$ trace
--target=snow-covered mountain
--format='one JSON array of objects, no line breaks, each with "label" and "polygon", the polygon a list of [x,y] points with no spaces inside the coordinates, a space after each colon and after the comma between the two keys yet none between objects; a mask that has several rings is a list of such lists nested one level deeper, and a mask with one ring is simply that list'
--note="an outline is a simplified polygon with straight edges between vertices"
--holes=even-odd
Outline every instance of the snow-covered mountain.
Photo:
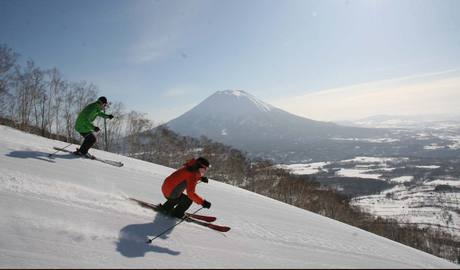
[{"label": "snow-covered mountain", "polygon": [[[0,125],[0,268],[384,268],[457,268],[458,266],[445,260],[319,215],[222,183],[211,180],[208,184],[200,184],[196,191],[212,203],[212,208],[200,213],[218,216],[217,223],[231,226],[232,230],[224,234],[190,223],[181,224],[149,245],[145,243],[145,236],[159,234],[177,221],[137,206],[126,198],[133,197],[157,203],[164,200],[160,190],[162,182],[174,169],[98,150],[90,150],[95,155],[102,158],[122,161],[125,165],[120,168],[91,160],[77,158],[67,153],[58,153],[52,158],[47,157],[53,146],[64,146],[65,143],[28,134]],[[191,210],[196,210],[198,206],[194,205]]]},{"label": "snow-covered mountain", "polygon": [[241,90],[218,91],[187,112],[177,118],[170,121],[166,124],[174,131],[187,136],[197,137],[204,135],[214,140],[249,152],[270,151],[291,151],[299,148],[299,146],[330,138],[345,137],[359,138],[371,136],[382,135],[382,130],[341,126],[333,123],[317,121],[297,116],[270,105]]}]

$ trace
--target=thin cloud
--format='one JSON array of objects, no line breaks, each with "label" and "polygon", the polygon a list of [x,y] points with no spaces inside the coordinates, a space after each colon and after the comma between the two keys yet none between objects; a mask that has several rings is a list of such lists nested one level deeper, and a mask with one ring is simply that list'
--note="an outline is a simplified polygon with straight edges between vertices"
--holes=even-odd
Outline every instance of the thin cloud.
[{"label": "thin cloud", "polygon": [[360,118],[380,114],[398,114],[405,115],[446,113],[447,114],[458,114],[460,110],[460,75],[457,69],[426,74],[422,74],[387,80],[364,83],[345,87],[326,90],[272,102],[276,106],[295,114],[318,120],[340,120]]},{"label": "thin cloud", "polygon": [[348,91],[355,91],[359,89],[368,89],[365,91],[370,91],[373,89],[377,90],[382,88],[391,84],[406,83],[411,83],[411,81],[418,79],[433,79],[436,77],[452,74],[459,73],[460,69],[451,69],[444,71],[436,72],[420,74],[408,76],[396,78],[383,80],[368,82],[348,86],[325,90],[319,91],[305,95],[306,96],[323,95],[327,95],[337,93],[337,94],[341,92],[348,94]]}]

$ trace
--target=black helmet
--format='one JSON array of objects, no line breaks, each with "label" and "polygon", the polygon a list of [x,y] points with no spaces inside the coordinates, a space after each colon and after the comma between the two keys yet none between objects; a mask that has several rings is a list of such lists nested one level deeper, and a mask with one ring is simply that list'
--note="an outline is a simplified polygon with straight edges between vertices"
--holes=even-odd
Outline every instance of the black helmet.
[{"label": "black helmet", "polygon": [[107,98],[104,96],[102,96],[98,98],[98,101],[102,103],[103,104],[107,104]]},{"label": "black helmet", "polygon": [[202,168],[208,168],[210,165],[208,160],[202,157],[200,157],[196,160],[197,162],[198,165],[199,163],[199,167]]}]

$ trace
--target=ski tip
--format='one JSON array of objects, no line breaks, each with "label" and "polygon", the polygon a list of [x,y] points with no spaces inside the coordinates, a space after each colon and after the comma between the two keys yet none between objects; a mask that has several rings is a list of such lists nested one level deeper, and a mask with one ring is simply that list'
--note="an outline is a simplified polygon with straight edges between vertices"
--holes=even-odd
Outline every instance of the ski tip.
[{"label": "ski tip", "polygon": [[223,226],[219,228],[218,231],[222,232],[226,232],[230,231],[231,228],[229,227]]}]

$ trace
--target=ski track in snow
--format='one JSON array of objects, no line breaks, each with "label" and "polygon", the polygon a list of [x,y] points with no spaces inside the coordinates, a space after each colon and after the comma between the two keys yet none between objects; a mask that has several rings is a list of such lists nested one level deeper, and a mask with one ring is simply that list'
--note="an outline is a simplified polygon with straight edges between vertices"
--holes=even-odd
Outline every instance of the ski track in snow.
[{"label": "ski track in snow", "polygon": [[[34,175],[26,174],[4,168],[0,168],[0,173],[2,176],[0,179],[0,194],[5,194],[12,193],[28,199],[36,199],[53,203],[57,203],[68,207],[77,208],[88,211],[104,213],[110,211],[120,215],[136,215],[150,218],[153,212],[140,207],[127,199],[127,196],[118,191],[119,194],[95,190],[84,186],[60,181],[56,179],[49,178],[45,179]],[[103,229],[98,229],[88,225],[75,224],[59,218],[51,219],[45,219],[42,215],[29,212],[25,213],[18,213],[15,217],[15,221],[27,224],[38,231],[48,230],[49,231],[56,231],[61,235],[66,236],[72,240],[80,243],[83,239],[95,241],[99,239],[110,239],[114,241],[121,236],[117,233],[109,233]],[[136,239],[144,242],[146,239]]]},{"label": "ski track in snow", "polygon": [[0,172],[3,176],[0,180],[0,192],[13,192],[21,196],[32,197],[42,200],[54,201],[71,206],[88,208],[93,210],[102,211],[110,210],[113,211],[137,213],[139,214],[146,211],[139,211],[139,208],[126,200],[126,196],[122,194],[118,195],[101,191],[70,183],[62,182],[56,179],[46,179],[32,175],[28,175],[2,168]]}]

